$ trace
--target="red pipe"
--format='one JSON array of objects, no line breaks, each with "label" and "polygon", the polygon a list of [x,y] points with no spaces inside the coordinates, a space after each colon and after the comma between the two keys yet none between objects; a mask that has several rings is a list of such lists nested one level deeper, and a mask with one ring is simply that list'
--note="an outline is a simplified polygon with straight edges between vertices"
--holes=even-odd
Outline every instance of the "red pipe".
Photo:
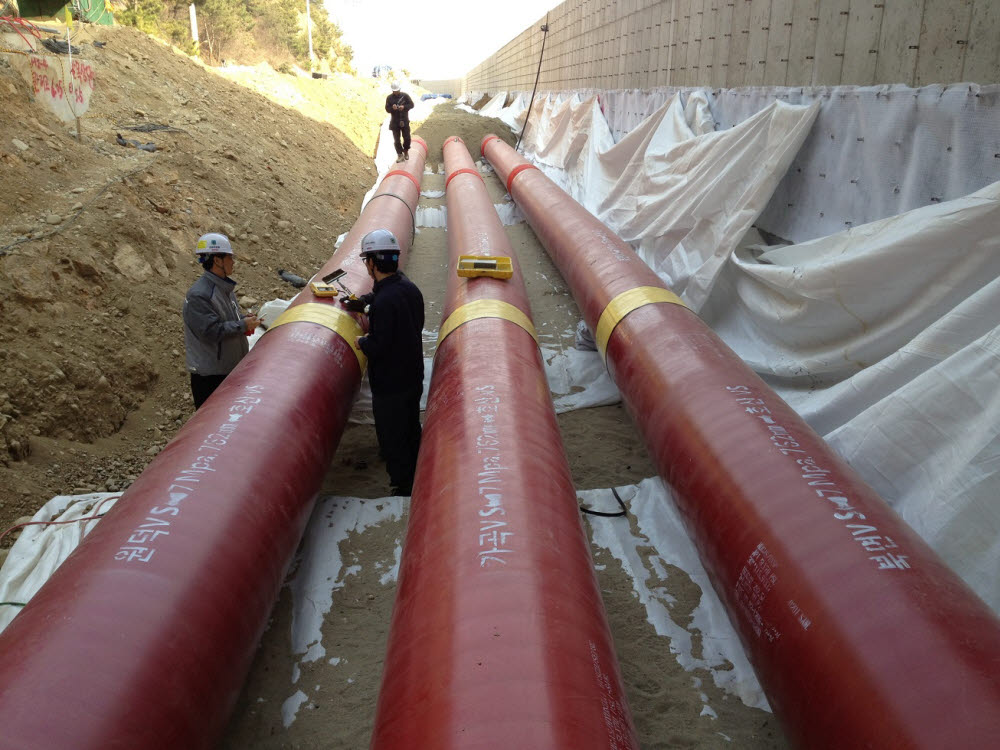
[{"label": "red pipe", "polygon": [[[332,298],[315,298],[308,287],[130,488],[0,636],[0,749],[214,748],[231,712],[356,395],[364,364],[352,347],[358,324]],[[318,274],[322,276],[340,265],[349,271],[343,280],[356,292],[366,291],[372,283],[357,258],[361,237],[375,227],[390,228],[406,252],[424,159],[420,153],[403,165],[418,181],[400,175],[385,179],[340,248]],[[379,199],[388,192],[403,198]]]},{"label": "red pipe", "polygon": [[511,256],[515,269],[511,279],[461,278],[451,270],[429,399],[371,748],[375,749],[522,748],[637,748],[636,740],[553,407],[517,261],[483,183],[461,139],[450,139],[445,146],[450,267],[455,270],[459,255]]},{"label": "red pipe", "polygon": [[[671,486],[690,533],[742,639],[773,708],[795,744],[809,748],[968,748],[993,746],[1000,735],[1000,621],[877,494],[695,315],[678,302],[630,248],[535,168],[525,168],[512,181],[512,195],[565,278],[606,355],[606,362],[665,481]],[[502,181],[526,163],[511,147],[488,135],[482,149]]]}]

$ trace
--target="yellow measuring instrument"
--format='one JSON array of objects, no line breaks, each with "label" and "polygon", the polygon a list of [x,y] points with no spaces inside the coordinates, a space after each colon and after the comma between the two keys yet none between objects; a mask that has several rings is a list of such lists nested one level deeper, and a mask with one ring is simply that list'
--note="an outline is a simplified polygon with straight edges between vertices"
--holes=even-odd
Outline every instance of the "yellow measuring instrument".
[{"label": "yellow measuring instrument", "polygon": [[507,256],[487,256],[461,255],[458,260],[457,275],[461,277],[477,277],[484,276],[502,279],[510,279],[513,274],[512,259]]},{"label": "yellow measuring instrument", "polygon": [[341,294],[345,294],[352,300],[357,298],[338,280],[347,273],[341,269],[337,269],[323,277],[320,282],[310,282],[309,286],[311,290],[316,297],[335,297]]}]

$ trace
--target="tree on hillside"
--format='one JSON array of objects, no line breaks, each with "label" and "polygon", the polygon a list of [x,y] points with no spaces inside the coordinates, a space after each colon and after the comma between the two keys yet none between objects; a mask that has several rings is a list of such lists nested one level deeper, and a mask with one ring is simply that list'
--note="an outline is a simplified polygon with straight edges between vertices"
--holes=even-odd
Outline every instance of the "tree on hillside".
[{"label": "tree on hillside", "polygon": [[208,50],[209,59],[220,60],[225,59],[227,48],[234,42],[251,31],[254,26],[254,20],[250,13],[244,0],[201,0],[195,3],[199,20],[199,34]]},{"label": "tree on hillside", "polygon": [[[308,38],[305,17],[305,0],[194,0],[197,12],[202,51],[208,60],[215,62],[228,59],[251,63],[266,59],[276,68],[294,61],[308,67]],[[124,7],[116,7],[116,18],[121,24],[134,26],[147,33],[164,38],[189,52],[193,51],[188,23],[188,0],[124,0]],[[319,1],[311,4],[314,51],[321,61],[326,60],[331,71],[352,71],[353,50],[343,42],[341,29],[331,21]]]}]

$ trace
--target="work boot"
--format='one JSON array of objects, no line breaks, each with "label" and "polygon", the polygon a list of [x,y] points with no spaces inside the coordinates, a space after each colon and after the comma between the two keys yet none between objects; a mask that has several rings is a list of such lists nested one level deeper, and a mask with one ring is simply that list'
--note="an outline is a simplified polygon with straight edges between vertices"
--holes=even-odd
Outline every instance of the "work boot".
[{"label": "work boot", "polygon": [[408,160],[408,150],[405,150],[403,155],[403,159],[406,160]]},{"label": "work boot", "polygon": [[405,157],[404,156],[403,154],[400,154],[397,156],[396,163],[399,163],[403,161]]}]

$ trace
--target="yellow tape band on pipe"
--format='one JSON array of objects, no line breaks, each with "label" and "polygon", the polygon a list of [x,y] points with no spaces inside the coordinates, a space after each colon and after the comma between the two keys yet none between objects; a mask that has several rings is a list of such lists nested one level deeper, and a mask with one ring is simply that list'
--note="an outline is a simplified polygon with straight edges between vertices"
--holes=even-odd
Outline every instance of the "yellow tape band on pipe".
[{"label": "yellow tape band on pipe", "polygon": [[366,358],[364,354],[355,344],[356,339],[364,334],[361,327],[351,314],[333,305],[316,303],[306,303],[286,309],[268,329],[269,331],[287,323],[304,322],[318,324],[334,332],[347,342],[356,355],[362,372],[366,369]]},{"label": "yellow tape band on pipe", "polygon": [[672,292],[664,288],[658,287],[643,286],[628,290],[616,296],[605,308],[599,320],[595,335],[595,339],[602,358],[606,359],[606,351],[609,339],[615,328],[628,314],[642,306],[659,303],[668,303],[680,305],[686,307],[680,298]]},{"label": "yellow tape band on pipe", "polygon": [[529,333],[537,344],[538,340],[537,334],[530,318],[518,308],[506,302],[495,299],[480,299],[463,305],[452,312],[440,328],[437,345],[439,347],[448,335],[461,325],[479,318],[500,318],[514,323]]}]

